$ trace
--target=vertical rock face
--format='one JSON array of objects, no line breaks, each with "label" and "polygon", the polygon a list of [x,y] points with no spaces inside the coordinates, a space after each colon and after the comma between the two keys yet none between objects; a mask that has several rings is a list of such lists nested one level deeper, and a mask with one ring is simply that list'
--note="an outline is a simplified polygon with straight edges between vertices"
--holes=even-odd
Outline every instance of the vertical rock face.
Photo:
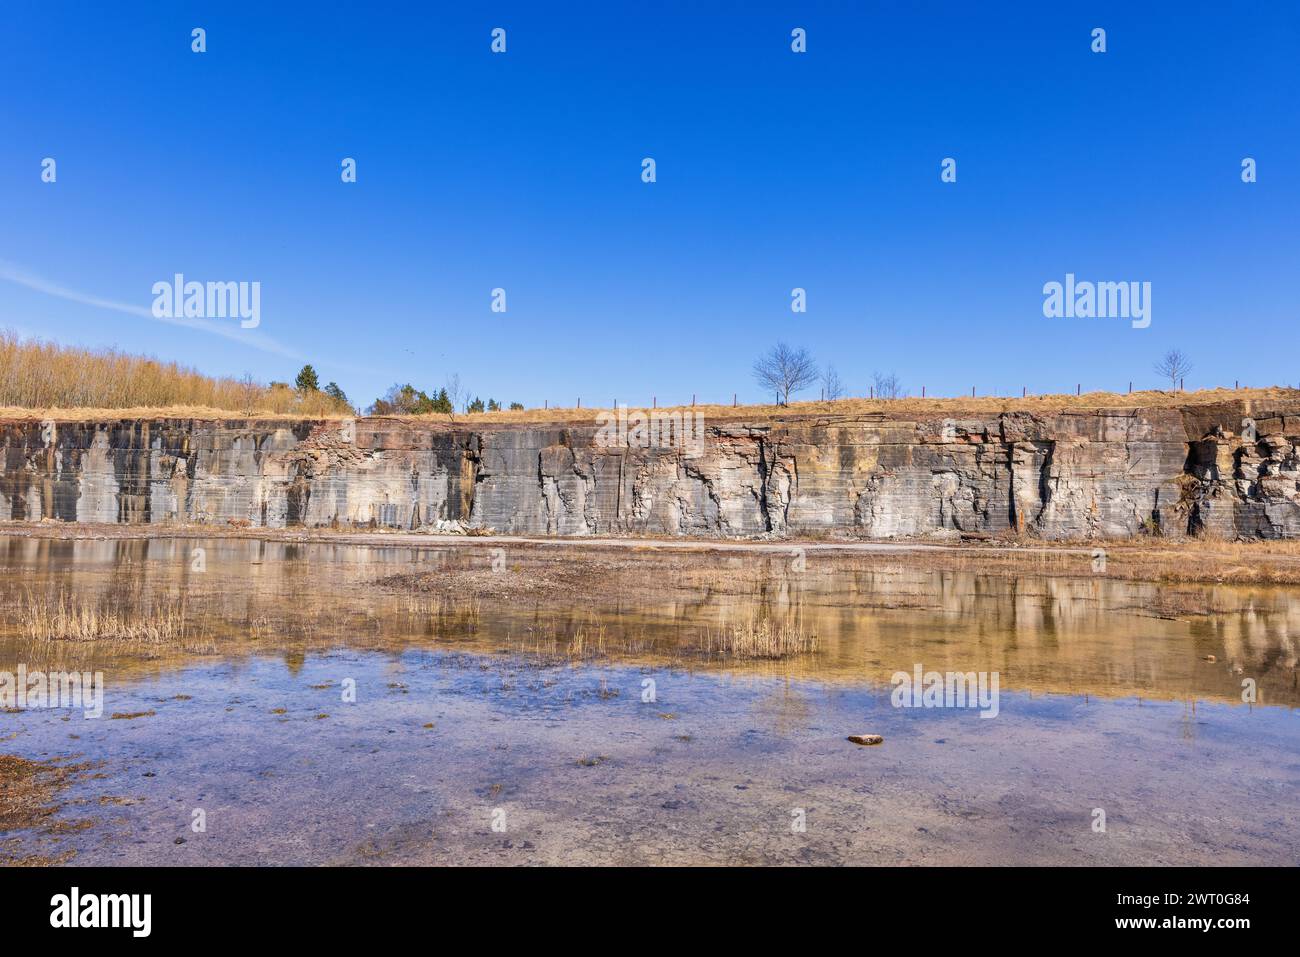
[{"label": "vertical rock face", "polygon": [[1232,537],[1300,538],[1300,407],[1251,411],[1239,403],[1174,409],[1071,410],[1047,414],[1009,412],[985,417],[901,419],[869,414],[708,423],[701,444],[603,441],[596,424],[459,427],[379,418],[351,422],[166,420],[103,422],[0,422],[0,519],[125,523],[179,523],[454,530],[476,527],[506,533],[558,535],[637,534],[724,537],[826,533],[877,538],[1013,531],[1050,539],[1128,536],[1154,532],[1176,537],[1206,531]]}]

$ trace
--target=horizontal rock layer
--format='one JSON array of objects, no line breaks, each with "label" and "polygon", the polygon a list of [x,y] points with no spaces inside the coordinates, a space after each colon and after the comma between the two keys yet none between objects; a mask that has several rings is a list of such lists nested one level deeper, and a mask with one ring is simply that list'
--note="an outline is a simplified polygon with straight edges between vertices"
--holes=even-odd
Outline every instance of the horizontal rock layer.
[{"label": "horizontal rock layer", "polygon": [[646,534],[723,537],[828,533],[874,538],[1016,531],[1048,539],[1130,536],[1155,532],[1176,537],[1208,530],[1224,536],[1300,537],[1300,405],[1251,410],[1249,401],[1182,408],[1070,410],[1047,414],[1019,412],[961,419],[833,416],[705,423],[697,434],[687,426],[614,434],[597,423],[469,427],[381,418],[348,422],[166,419],[107,422],[0,422],[0,518],[22,521],[368,527],[429,530],[490,529],[498,532],[553,535]]}]

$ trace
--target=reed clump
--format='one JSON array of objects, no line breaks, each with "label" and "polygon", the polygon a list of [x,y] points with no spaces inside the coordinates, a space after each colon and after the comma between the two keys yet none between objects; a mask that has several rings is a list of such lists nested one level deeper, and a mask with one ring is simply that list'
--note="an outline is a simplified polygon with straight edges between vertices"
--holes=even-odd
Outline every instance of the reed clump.
[{"label": "reed clump", "polygon": [[813,653],[818,649],[817,636],[804,625],[802,604],[780,615],[765,611],[751,611],[747,618],[719,631],[706,633],[702,648],[708,655],[737,660],[778,660]]},{"label": "reed clump", "polygon": [[182,600],[169,599],[145,610],[128,612],[111,608],[107,609],[75,600],[63,593],[54,599],[26,596],[18,608],[18,620],[22,634],[31,642],[85,642],[108,641],[156,645],[180,644],[187,638],[186,606]]},{"label": "reed clump", "polygon": [[605,625],[593,622],[581,622],[572,628],[562,627],[555,623],[528,629],[525,635],[507,634],[506,645],[511,652],[524,654],[544,662],[566,661],[574,663],[607,657],[613,650],[622,653],[622,649],[608,649],[607,644],[607,631]]}]

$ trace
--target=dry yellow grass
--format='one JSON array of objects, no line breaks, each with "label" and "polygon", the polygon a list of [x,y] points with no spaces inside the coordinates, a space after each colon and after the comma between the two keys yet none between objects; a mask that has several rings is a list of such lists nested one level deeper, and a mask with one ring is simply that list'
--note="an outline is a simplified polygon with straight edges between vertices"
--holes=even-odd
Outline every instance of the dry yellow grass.
[{"label": "dry yellow grass", "polygon": [[[1300,390],[1278,387],[1251,389],[1212,389],[1188,392],[1146,391],[1130,393],[1093,392],[1079,395],[1049,395],[1021,397],[938,397],[889,400],[851,399],[828,401],[792,402],[789,406],[761,405],[658,406],[660,413],[702,413],[705,422],[873,417],[903,419],[996,415],[1005,412],[1048,414],[1069,410],[1190,408],[1227,403],[1249,403],[1246,411],[1259,411],[1281,402],[1300,403]],[[179,404],[120,407],[90,406],[0,406],[0,420],[110,421],[120,419],[258,419],[295,417],[339,421],[353,416],[350,412],[333,409],[314,411],[289,403],[287,408],[259,408],[250,414],[231,407]],[[553,424],[596,425],[598,416],[613,409],[585,408],[555,408],[475,413],[437,414],[382,417],[415,425],[446,427],[469,426],[476,428],[522,424]],[[651,411],[648,406],[633,407],[627,411]]]},{"label": "dry yellow grass", "polygon": [[569,630],[554,623],[542,628],[529,628],[524,635],[509,634],[504,642],[510,650],[537,658],[546,662],[570,661],[575,662],[606,657],[607,653],[607,638],[606,625],[594,621],[581,623]]},{"label": "dry yellow grass", "polygon": [[38,407],[0,406],[0,421],[106,422],[124,420],[136,421],[150,419],[201,420],[225,420],[244,419],[251,422],[258,421],[308,418],[315,421],[341,421],[354,416],[336,411],[306,413],[290,409],[280,413],[267,409],[258,410],[250,414],[233,410],[206,406],[175,405],[164,406],[137,406],[117,408],[97,407]]},{"label": "dry yellow grass", "polygon": [[18,610],[18,620],[25,638],[34,642],[68,641],[75,642],[110,641],[144,644],[174,644],[182,641],[186,633],[185,608],[181,601],[169,601],[154,609],[146,616],[129,615],[113,610],[105,610],[81,603],[62,594],[55,600],[26,596]]},{"label": "dry yellow grass", "polygon": [[[1256,389],[1210,389],[1190,392],[1142,391],[1131,393],[1098,392],[1020,397],[949,397],[905,398],[892,400],[853,398],[831,401],[791,402],[788,406],[764,405],[727,405],[659,406],[658,412],[701,412],[706,422],[740,419],[772,419],[832,416],[882,416],[888,418],[970,415],[994,415],[1004,412],[1021,411],[1048,413],[1071,409],[1174,408],[1234,402],[1266,403],[1287,400],[1300,401],[1300,390],[1272,387]],[[459,422],[494,423],[593,422],[596,417],[610,408],[557,408],[460,414],[454,417]],[[411,420],[447,420],[447,415],[399,417]],[[648,411],[650,406],[629,406],[629,411]]]},{"label": "dry yellow grass", "polygon": [[735,660],[777,660],[815,652],[818,644],[816,636],[804,627],[803,610],[801,606],[778,617],[753,610],[748,618],[719,633],[707,632],[702,648],[708,654]]},{"label": "dry yellow grass", "polygon": [[10,331],[0,330],[0,414],[7,418],[105,418],[138,417],[147,410],[172,410],[169,415],[190,417],[193,409],[209,413],[200,417],[226,417],[243,414],[290,414],[307,417],[350,414],[345,405],[320,392],[299,392],[290,388],[272,388],[247,378],[209,377],[189,367],[111,350],[91,350],[20,337]]}]

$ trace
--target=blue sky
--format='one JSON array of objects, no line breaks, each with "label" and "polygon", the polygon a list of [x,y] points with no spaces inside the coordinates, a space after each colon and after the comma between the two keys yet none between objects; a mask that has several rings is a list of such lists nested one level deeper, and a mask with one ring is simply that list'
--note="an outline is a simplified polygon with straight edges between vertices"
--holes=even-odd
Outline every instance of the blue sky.
[{"label": "blue sky", "polygon": [[[763,398],[749,373],[755,355],[779,339],[807,347],[855,392],[866,392],[873,370],[896,371],[910,389],[933,395],[1155,386],[1152,361],[1176,345],[1196,363],[1187,386],[1294,383],[1300,256],[1300,113],[1296,106],[1300,16],[1296,4],[696,3],[521,5],[181,3],[88,5],[10,1],[0,47],[0,325],[56,341],[145,352],[215,373],[290,379],[305,359],[364,405],[397,380],[435,389],[454,372],[478,395],[529,404],[595,404]],[[151,285],[178,272],[197,280],[261,282],[263,319],[255,331],[215,318],[188,329],[150,319]],[[1070,272],[1082,279],[1152,283],[1152,325],[1136,330],[1124,319],[1044,318],[1042,285]],[[340,182],[341,158],[357,159],[358,183]],[[808,312],[791,313],[791,288],[807,289]],[[208,52],[191,53],[190,30],[206,28]],[[507,29],[507,53],[489,51],[492,28]],[[808,53],[790,51],[792,28],[807,29]],[[940,182],[942,158],[957,159],[958,182]],[[1107,29],[1107,53],[1090,52],[1092,28]],[[57,183],[40,182],[42,158],[57,159]],[[1257,159],[1258,183],[1241,182],[1242,158]],[[490,311],[492,288],[506,289],[508,312]],[[641,182],[641,160],[656,159],[657,183]]]}]

